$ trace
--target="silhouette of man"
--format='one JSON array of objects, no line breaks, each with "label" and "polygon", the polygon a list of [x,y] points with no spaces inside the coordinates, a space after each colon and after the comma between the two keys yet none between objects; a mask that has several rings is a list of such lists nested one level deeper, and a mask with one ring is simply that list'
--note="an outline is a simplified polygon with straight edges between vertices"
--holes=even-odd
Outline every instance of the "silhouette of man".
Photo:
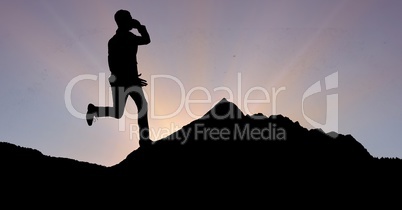
[{"label": "silhouette of man", "polygon": [[[90,103],[87,108],[86,120],[90,127],[96,117],[113,117],[118,119],[123,116],[125,105],[129,95],[134,101],[138,110],[138,123],[140,134],[140,145],[146,144],[150,142],[149,137],[149,130],[147,112],[147,105],[148,105],[143,93],[142,86],[146,86],[147,82],[139,77],[137,66],[137,60],[136,56],[139,45],[146,45],[150,43],[150,37],[145,26],[140,24],[140,22],[132,18],[130,12],[125,10],[120,10],[115,13],[114,18],[117,24],[118,28],[115,35],[108,41],[108,62],[111,73],[109,80],[112,89],[113,107],[97,107]],[[129,31],[136,28],[141,36],[138,36]]]}]

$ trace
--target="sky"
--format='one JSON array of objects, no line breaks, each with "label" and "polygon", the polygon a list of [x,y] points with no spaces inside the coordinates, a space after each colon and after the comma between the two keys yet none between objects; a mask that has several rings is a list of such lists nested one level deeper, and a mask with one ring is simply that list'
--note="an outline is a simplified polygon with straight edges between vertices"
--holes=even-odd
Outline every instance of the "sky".
[{"label": "sky", "polygon": [[267,116],[281,114],[309,129],[320,127],[326,132],[335,130],[342,134],[351,134],[375,157],[402,157],[402,140],[399,134],[402,123],[402,81],[402,25],[402,1],[398,0],[156,0],[84,0],[55,1],[51,0],[1,0],[0,5],[0,95],[2,115],[0,122],[0,141],[7,142],[36,149],[46,155],[69,158],[109,166],[117,164],[138,147],[136,115],[137,110],[132,100],[128,101],[124,117],[119,120],[108,118],[98,119],[90,128],[83,118],[88,104],[105,105],[111,104],[108,78],[110,74],[107,61],[107,42],[115,33],[117,27],[113,18],[115,12],[120,9],[127,10],[148,29],[152,43],[140,47],[137,55],[139,72],[149,85],[144,88],[148,101],[151,138],[156,140],[168,135],[206,113],[214,104],[224,97],[238,105],[245,114],[262,113]]}]

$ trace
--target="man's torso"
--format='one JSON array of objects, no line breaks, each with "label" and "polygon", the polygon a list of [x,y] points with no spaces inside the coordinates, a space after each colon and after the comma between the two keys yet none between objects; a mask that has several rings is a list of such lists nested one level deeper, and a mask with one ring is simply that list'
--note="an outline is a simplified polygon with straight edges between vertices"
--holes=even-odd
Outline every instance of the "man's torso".
[{"label": "man's torso", "polygon": [[117,31],[115,35],[109,40],[108,47],[108,56],[109,68],[111,72],[115,77],[115,83],[122,84],[120,85],[134,84],[134,83],[138,77],[137,62],[136,56],[138,48],[137,36],[130,32],[121,32]]}]

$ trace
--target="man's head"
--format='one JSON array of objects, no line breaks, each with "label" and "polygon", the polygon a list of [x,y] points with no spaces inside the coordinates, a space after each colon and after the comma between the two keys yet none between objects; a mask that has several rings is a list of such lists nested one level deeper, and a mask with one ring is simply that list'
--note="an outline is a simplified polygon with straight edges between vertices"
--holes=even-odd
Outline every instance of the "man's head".
[{"label": "man's head", "polygon": [[132,17],[131,16],[130,12],[126,10],[119,10],[115,13],[114,18],[118,26],[118,28],[132,30],[130,29],[134,28],[134,21]]}]

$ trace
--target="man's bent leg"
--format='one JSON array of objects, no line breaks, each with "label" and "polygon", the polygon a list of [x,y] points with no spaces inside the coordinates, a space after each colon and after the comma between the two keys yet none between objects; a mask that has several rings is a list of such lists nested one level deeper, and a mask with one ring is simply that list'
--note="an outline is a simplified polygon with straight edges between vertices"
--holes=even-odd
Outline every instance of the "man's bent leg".
[{"label": "man's bent leg", "polygon": [[112,86],[112,90],[113,106],[111,107],[95,107],[97,108],[96,113],[97,113],[97,117],[113,117],[118,119],[122,117],[124,113],[124,110],[126,102],[128,95],[125,91],[125,88],[120,86]]}]

